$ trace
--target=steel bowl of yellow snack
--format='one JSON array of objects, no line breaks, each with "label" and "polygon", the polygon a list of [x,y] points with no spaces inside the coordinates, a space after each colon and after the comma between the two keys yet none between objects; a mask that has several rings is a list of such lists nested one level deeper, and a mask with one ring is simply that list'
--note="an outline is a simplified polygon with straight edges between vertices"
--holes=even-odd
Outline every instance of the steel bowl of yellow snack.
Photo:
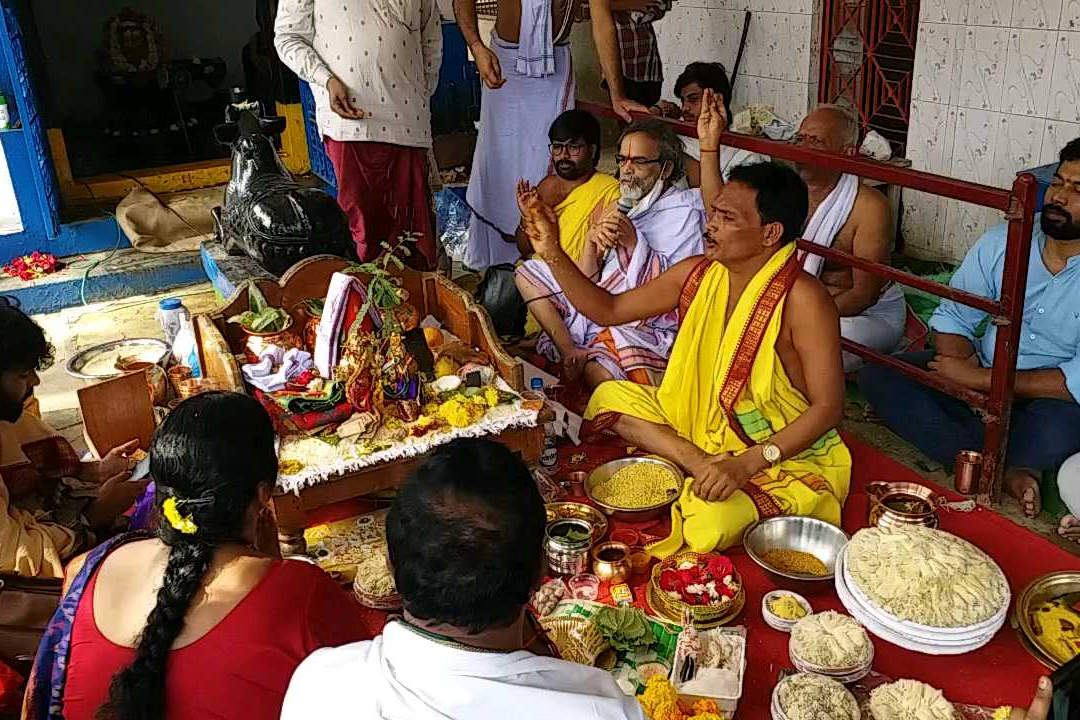
[{"label": "steel bowl of yellow snack", "polygon": [[607,515],[619,520],[640,522],[664,515],[671,504],[678,498],[683,486],[684,476],[682,471],[673,463],[658,456],[623,458],[605,463],[592,471],[585,482],[586,497]]},{"label": "steel bowl of yellow snack", "polygon": [[760,520],[749,527],[744,534],[743,543],[748,555],[760,566],[777,578],[799,582],[830,581],[834,579],[836,558],[849,540],[848,535],[841,529],[816,518],[796,516],[782,516]]}]

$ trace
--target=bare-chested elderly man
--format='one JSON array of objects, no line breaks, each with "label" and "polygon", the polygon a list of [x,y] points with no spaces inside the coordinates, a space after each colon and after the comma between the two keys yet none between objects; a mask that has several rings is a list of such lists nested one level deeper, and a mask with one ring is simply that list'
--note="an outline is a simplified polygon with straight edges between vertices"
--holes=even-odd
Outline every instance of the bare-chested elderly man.
[{"label": "bare-chested elderly man", "polygon": [[[889,263],[893,245],[893,227],[889,203],[880,192],[862,183],[856,175],[843,174],[816,166],[800,165],[798,170],[809,191],[809,220],[803,234],[804,239],[879,263]],[[805,254],[803,268],[823,281],[840,311],[842,336],[881,352],[892,353],[903,336],[907,306],[901,288],[873,274],[841,264],[834,264],[817,255]],[[854,152],[858,141],[858,126],[853,116],[845,109],[834,106],[820,106],[803,119],[795,140],[805,147],[836,152]],[[855,354],[844,352],[845,373],[858,369],[862,363]]]}]

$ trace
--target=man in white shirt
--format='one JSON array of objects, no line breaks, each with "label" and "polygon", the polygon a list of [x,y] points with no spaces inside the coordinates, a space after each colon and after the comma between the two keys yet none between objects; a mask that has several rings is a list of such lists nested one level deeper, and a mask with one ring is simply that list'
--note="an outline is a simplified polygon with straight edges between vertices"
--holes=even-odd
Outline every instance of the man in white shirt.
[{"label": "man in white shirt", "polygon": [[[722,101],[725,118],[725,130],[730,126],[732,115],[730,108],[732,89],[724,66],[718,62],[691,62],[676,80],[673,93],[681,100],[681,107],[663,100],[649,108],[652,114],[696,124],[702,111],[704,92],[711,89]],[[719,158],[722,177],[726,181],[732,169],[740,165],[768,161],[767,157],[750,151],[728,146],[720,146]],[[700,188],[700,167],[701,153],[699,138],[683,137],[682,141],[686,150],[686,180],[683,187]]]},{"label": "man in white shirt", "polygon": [[402,486],[386,520],[386,534],[396,585],[404,604],[404,617],[392,620],[378,639],[317,651],[301,664],[291,679],[282,710],[282,720],[349,718],[359,720],[504,720],[550,720],[554,718],[588,718],[592,720],[645,720],[637,700],[624,695],[606,671],[553,658],[524,608],[545,572],[543,544],[546,519],[543,501],[527,468],[517,455],[501,444],[486,440],[459,439],[435,450]]},{"label": "man in white shirt", "polygon": [[420,234],[418,248],[427,268],[436,263],[436,241],[428,177],[428,157],[432,142],[429,102],[438,82],[442,50],[441,20],[435,0],[281,0],[275,24],[275,46],[282,61],[311,86],[316,105],[318,125],[337,178],[339,203],[348,217],[360,260],[371,260],[380,253],[380,242],[392,241],[407,232]]}]

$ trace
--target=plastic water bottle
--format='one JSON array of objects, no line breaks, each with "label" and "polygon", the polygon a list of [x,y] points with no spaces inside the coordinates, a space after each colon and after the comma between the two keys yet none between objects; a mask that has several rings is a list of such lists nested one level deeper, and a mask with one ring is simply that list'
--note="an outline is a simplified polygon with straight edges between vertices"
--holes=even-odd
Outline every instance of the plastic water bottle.
[{"label": "plastic water bottle", "polygon": [[[544,445],[540,460],[540,464],[545,467],[552,467],[556,465],[558,460],[557,441],[556,433],[554,423],[549,422],[544,424]],[[530,383],[531,389],[538,392],[544,393],[544,384],[542,378],[533,378]]]},{"label": "plastic water bottle", "polygon": [[156,316],[164,331],[167,343],[171,346],[180,330],[184,320],[190,320],[190,313],[179,298],[173,298],[161,299]]},{"label": "plastic water bottle", "polygon": [[181,316],[179,320],[180,327],[171,346],[173,359],[177,364],[186,365],[192,369],[192,377],[201,377],[201,368],[199,363],[194,331],[189,317]]}]

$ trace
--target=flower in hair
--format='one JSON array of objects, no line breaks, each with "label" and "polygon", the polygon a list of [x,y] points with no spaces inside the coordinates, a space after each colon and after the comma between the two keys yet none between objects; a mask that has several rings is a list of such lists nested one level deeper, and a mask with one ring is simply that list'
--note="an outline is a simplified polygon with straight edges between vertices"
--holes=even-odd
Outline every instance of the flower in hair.
[{"label": "flower in hair", "polygon": [[176,497],[168,497],[163,504],[163,512],[166,519],[174,530],[186,535],[193,535],[198,531],[198,527],[194,521],[192,515],[181,515],[178,506],[178,501]]}]

